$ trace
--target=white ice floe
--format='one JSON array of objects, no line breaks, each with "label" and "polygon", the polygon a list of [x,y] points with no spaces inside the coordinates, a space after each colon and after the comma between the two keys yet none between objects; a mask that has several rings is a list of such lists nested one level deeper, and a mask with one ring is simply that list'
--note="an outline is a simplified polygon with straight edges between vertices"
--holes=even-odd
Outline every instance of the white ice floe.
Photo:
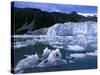
[{"label": "white ice floe", "polygon": [[53,45],[51,45],[55,48],[63,49],[63,46]]},{"label": "white ice floe", "polygon": [[46,47],[43,51],[42,57],[45,58],[47,58],[51,52],[50,48],[49,50],[48,47]]},{"label": "white ice floe", "polygon": [[97,56],[97,51],[93,52],[87,52],[86,55],[93,56]]},{"label": "white ice floe", "polygon": [[39,63],[37,66],[40,67],[53,66],[65,64],[67,64],[67,61],[63,59],[54,59],[56,58],[52,59],[48,60],[50,59],[46,59]]},{"label": "white ice floe", "polygon": [[55,59],[50,60],[46,59],[44,59],[44,60],[40,62],[37,66],[40,67],[52,66],[57,65],[57,63]]},{"label": "white ice floe", "polygon": [[87,56],[97,56],[97,52],[95,51],[96,52],[92,52],[82,53],[78,53],[70,54],[70,57],[79,58],[83,58]]},{"label": "white ice floe", "polygon": [[16,71],[14,72],[19,72],[25,70],[23,69],[33,67],[38,63],[39,57],[37,54],[37,53],[34,55],[29,55],[24,59],[20,60],[14,70]]},{"label": "white ice floe", "polygon": [[26,44],[18,44],[14,45],[14,48],[19,48],[27,46]]},{"label": "white ice floe", "polygon": [[70,57],[79,58],[83,58],[87,55],[84,53],[73,53],[75,54],[70,54]]},{"label": "white ice floe", "polygon": [[75,51],[81,51],[85,50],[85,48],[81,46],[77,45],[68,45],[68,50]]}]

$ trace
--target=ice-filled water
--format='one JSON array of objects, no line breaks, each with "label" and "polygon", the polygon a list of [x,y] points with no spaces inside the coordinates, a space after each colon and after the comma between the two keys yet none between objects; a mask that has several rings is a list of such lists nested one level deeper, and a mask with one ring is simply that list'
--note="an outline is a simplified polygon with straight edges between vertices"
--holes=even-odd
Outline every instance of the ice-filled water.
[{"label": "ice-filled water", "polygon": [[[25,37],[24,35],[24,38],[20,37],[16,37],[14,41],[15,57],[15,67],[19,64],[21,64],[19,63],[23,60],[29,59],[24,57],[26,56],[24,55],[35,55],[33,54],[37,53],[39,57],[39,59],[36,64],[35,62],[35,67],[27,67],[28,64],[28,66],[31,65],[26,62],[25,61],[26,65],[22,69],[17,72],[19,73],[28,72],[32,71],[30,72],[46,71],[59,70],[59,68],[58,69],[54,68],[57,66],[57,63],[59,67],[60,65],[59,64],[63,63],[63,65],[66,65],[61,68],[63,69],[62,70],[80,69],[91,68],[96,68],[96,62],[97,52],[96,54],[97,48],[97,41],[96,36],[83,36],[85,37],[77,36],[64,36],[58,37],[60,36],[51,37],[41,36],[37,36]],[[54,58],[55,54],[55,52],[51,54],[49,54],[57,49],[58,49],[62,52],[61,53],[60,55],[58,50],[58,53],[60,58],[59,59],[61,60],[56,60]],[[47,67],[51,68],[49,70],[45,70],[46,67],[47,69]],[[48,63],[45,64],[44,62],[48,62],[46,60],[48,59],[49,60]],[[38,69],[34,71],[33,69],[34,69],[36,68]],[[39,69],[44,68],[44,70],[41,70]],[[87,61],[91,61],[91,63],[89,62]],[[52,60],[50,59],[54,59],[54,60]],[[30,61],[30,62],[34,63],[31,61]],[[17,66],[18,70],[20,67],[18,68]],[[86,58],[88,57],[89,59]],[[84,63],[83,61],[84,59]],[[24,64],[23,62],[22,64]],[[29,42],[30,41],[32,42]],[[40,61],[42,62],[39,62]],[[66,61],[66,64],[65,63]],[[80,66],[77,66],[78,65]],[[73,68],[70,68],[71,67]]]},{"label": "ice-filled water", "polygon": [[[93,69],[97,67],[97,35],[96,26],[96,22],[88,21],[90,22],[82,22],[76,23],[70,22],[62,24],[55,24],[54,26],[50,27],[47,33],[47,35],[16,35],[11,37],[15,39],[14,40],[12,44],[12,46],[14,49],[14,58],[15,58],[14,62],[14,67],[15,73],[20,73],[39,72],[50,71],[67,70],[87,69]],[[33,59],[35,61],[32,61]],[[32,60],[30,60],[31,58]],[[63,35],[65,36],[62,36]]]},{"label": "ice-filled water", "polygon": [[[23,34],[21,38],[21,36],[17,36],[13,38],[15,39],[14,42],[14,48],[18,49],[17,48],[25,47],[29,45],[34,45],[38,42],[42,43],[43,44],[47,44],[55,48],[63,49],[71,51],[83,51],[87,49],[89,48],[87,47],[90,47],[95,50],[97,49],[97,40],[96,36],[51,36],[53,37],[49,36],[41,36],[43,35],[39,36],[34,36],[24,35],[23,37]],[[30,37],[27,37],[28,36]]]}]

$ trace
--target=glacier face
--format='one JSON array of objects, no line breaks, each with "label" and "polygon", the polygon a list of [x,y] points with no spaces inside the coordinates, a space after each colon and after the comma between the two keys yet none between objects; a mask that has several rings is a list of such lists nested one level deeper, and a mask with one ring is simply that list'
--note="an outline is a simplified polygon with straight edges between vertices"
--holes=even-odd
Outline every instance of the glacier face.
[{"label": "glacier face", "polygon": [[63,23],[58,23],[52,26],[48,29],[47,35],[50,36],[67,36],[80,35],[96,35],[97,29],[97,23],[92,21],[89,21],[85,22],[76,22],[78,23],[73,22],[69,22],[62,24]]}]

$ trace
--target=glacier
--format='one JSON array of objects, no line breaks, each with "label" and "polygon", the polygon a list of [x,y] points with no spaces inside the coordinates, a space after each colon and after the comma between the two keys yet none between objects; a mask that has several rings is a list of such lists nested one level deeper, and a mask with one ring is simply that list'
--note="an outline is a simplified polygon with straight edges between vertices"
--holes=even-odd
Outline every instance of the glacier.
[{"label": "glacier", "polygon": [[96,26],[97,28],[97,23],[92,21],[89,21],[85,22],[72,22],[62,23],[58,23],[52,26],[48,29],[47,34],[49,36],[69,36],[82,35],[97,35],[96,32],[97,34],[97,30]]}]

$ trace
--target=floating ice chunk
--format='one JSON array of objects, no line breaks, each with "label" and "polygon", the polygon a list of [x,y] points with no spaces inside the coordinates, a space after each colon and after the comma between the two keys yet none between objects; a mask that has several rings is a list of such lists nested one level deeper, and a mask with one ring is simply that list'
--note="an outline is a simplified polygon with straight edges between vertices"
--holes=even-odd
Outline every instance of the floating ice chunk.
[{"label": "floating ice chunk", "polygon": [[97,52],[96,51],[94,52],[87,52],[86,55],[93,56],[97,56]]},{"label": "floating ice chunk", "polygon": [[79,58],[83,58],[87,55],[83,53],[73,53],[75,54],[70,54],[70,57]]},{"label": "floating ice chunk", "polygon": [[57,65],[66,64],[67,64],[67,61],[63,59],[62,59],[58,61],[57,60]]},{"label": "floating ice chunk", "polygon": [[54,59],[61,59],[62,57],[62,55],[59,49],[57,47],[57,49],[52,51],[49,55],[47,59],[49,60]]},{"label": "floating ice chunk", "polygon": [[35,55],[35,58],[39,59],[39,57],[37,53],[35,53],[34,57]]},{"label": "floating ice chunk", "polygon": [[25,69],[26,68],[34,67],[38,62],[39,58],[39,55],[38,57],[37,53],[34,55],[29,55],[24,59],[20,60],[15,68],[15,72],[20,72],[20,71]]},{"label": "floating ice chunk", "polygon": [[53,45],[54,48],[57,48],[62,49],[64,47],[62,46]]},{"label": "floating ice chunk", "polygon": [[77,51],[81,51],[85,50],[85,48],[81,46],[77,45],[68,45],[68,50]]},{"label": "floating ice chunk", "polygon": [[18,44],[13,47],[15,48],[19,48],[27,46],[28,45],[22,44]]},{"label": "floating ice chunk", "polygon": [[62,58],[62,55],[59,49],[57,49],[52,51],[51,52],[48,57],[48,58],[39,63],[39,65],[37,66],[41,67],[52,66],[62,64],[66,64],[68,62],[65,60],[60,58]]},{"label": "floating ice chunk", "polygon": [[42,67],[51,66],[57,65],[56,61],[55,60],[55,59],[50,60],[46,59],[44,60],[38,64],[38,67]]},{"label": "floating ice chunk", "polygon": [[53,66],[58,65],[67,64],[67,61],[63,59],[56,59],[58,60],[54,59],[52,59],[50,60],[46,59],[44,60],[41,62],[39,62],[41,63],[37,66],[40,67]]},{"label": "floating ice chunk", "polygon": [[74,63],[74,61],[72,60],[67,61],[70,63]]},{"label": "floating ice chunk", "polygon": [[66,53],[65,59],[70,63],[74,63],[75,58],[70,56],[71,55]]},{"label": "floating ice chunk", "polygon": [[51,52],[50,48],[49,50],[48,47],[46,47],[43,51],[42,57],[45,58],[47,58]]},{"label": "floating ice chunk", "polygon": [[65,59],[68,60],[73,60],[74,58],[70,56],[67,56],[66,54]]}]

